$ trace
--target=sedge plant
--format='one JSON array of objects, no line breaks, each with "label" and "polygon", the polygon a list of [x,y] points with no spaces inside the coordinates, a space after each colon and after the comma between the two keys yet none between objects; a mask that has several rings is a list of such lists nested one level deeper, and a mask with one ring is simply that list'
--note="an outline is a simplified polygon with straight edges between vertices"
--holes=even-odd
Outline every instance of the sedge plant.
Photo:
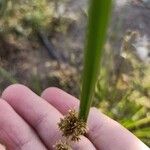
[{"label": "sedge plant", "polygon": [[[68,115],[65,116],[58,124],[59,127],[62,132],[63,138],[64,136],[66,140],[67,138],[67,143],[78,141],[80,140],[80,135],[84,135],[87,131],[87,127],[86,124],[88,116],[92,102],[93,94],[94,96],[95,87],[98,77],[102,55],[104,50],[104,46],[107,29],[108,22],[110,13],[111,12],[112,0],[90,0],[89,2],[90,4],[88,16],[88,22],[86,38],[84,53],[84,62],[83,79],[81,95],[79,113],[77,113],[73,110],[69,111]],[[61,141],[55,145],[56,149],[62,149],[66,147],[66,144],[64,144],[64,141]]]},{"label": "sedge plant", "polygon": [[88,117],[89,111],[92,103],[92,99],[94,94],[95,88],[96,83],[98,79],[98,75],[100,67],[100,64],[102,56],[104,50],[104,46],[107,29],[108,22],[110,13],[111,12],[112,0],[104,0],[106,1],[100,0],[91,0],[90,3],[89,15],[87,32],[85,48],[84,53],[84,62],[83,79],[81,95],[80,101],[79,118],[85,121],[86,122]]}]

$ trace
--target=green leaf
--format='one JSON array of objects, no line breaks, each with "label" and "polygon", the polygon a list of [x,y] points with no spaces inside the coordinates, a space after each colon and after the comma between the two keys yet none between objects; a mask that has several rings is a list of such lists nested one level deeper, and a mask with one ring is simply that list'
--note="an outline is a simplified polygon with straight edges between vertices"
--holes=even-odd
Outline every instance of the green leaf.
[{"label": "green leaf", "polygon": [[134,121],[131,123],[125,125],[126,128],[130,130],[136,129],[137,128],[141,128],[139,127],[144,126],[150,124],[150,117],[147,117],[136,121]]},{"label": "green leaf", "polygon": [[90,4],[88,22],[87,32],[86,41],[84,55],[84,62],[83,79],[81,95],[81,101],[80,105],[79,118],[85,121],[86,121],[88,116],[90,107],[92,102],[92,100],[94,93],[95,87],[97,80],[98,75],[100,67],[100,63],[104,49],[105,38],[107,29],[108,22],[112,4],[112,0],[90,0]]},{"label": "green leaf", "polygon": [[133,134],[134,134],[139,138],[149,138],[150,141],[150,127],[148,127],[146,128],[140,129],[133,132]]},{"label": "green leaf", "polygon": [[0,76],[1,76],[6,79],[11,83],[13,83],[11,84],[17,83],[16,78],[15,80],[13,76],[12,78],[12,75],[4,69],[0,67]]},{"label": "green leaf", "polygon": [[0,0],[0,17],[2,17],[4,15],[7,8],[7,6],[8,0]]}]

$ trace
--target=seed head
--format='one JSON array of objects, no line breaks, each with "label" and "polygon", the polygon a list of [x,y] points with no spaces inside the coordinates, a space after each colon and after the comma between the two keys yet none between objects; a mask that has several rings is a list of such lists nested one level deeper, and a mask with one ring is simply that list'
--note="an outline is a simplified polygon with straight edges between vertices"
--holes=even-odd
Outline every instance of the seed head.
[{"label": "seed head", "polygon": [[54,145],[54,148],[57,150],[72,150],[72,149],[67,142],[64,142],[60,141],[58,142]]},{"label": "seed head", "polygon": [[78,141],[80,140],[80,136],[85,134],[87,131],[86,127],[86,123],[78,118],[78,116],[75,110],[70,110],[68,114],[69,115],[66,115],[63,119],[62,118],[58,124],[59,127],[63,134],[63,136],[67,138],[72,141]]}]

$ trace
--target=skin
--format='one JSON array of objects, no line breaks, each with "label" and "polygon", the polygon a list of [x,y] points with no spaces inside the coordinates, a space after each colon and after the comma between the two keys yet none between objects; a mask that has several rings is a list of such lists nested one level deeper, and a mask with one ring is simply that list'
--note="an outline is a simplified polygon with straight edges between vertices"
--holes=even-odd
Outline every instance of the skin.
[{"label": "skin", "polygon": [[[71,109],[78,109],[79,103],[78,99],[72,96],[57,88],[48,88],[39,96],[34,93],[28,88],[22,85],[16,84],[8,87],[2,94],[0,101],[0,142],[5,144],[8,150],[34,150],[32,149],[41,150],[50,150],[54,149],[53,146],[61,137],[61,133],[58,128],[57,124],[62,117]],[[88,121],[88,133],[86,137],[81,137],[81,141],[72,145],[74,150],[123,150],[149,150],[149,148],[145,145],[142,142],[126,129],[116,122],[105,115],[95,108],[91,108],[91,109]],[[0,147],[0,150],[4,149]]]}]

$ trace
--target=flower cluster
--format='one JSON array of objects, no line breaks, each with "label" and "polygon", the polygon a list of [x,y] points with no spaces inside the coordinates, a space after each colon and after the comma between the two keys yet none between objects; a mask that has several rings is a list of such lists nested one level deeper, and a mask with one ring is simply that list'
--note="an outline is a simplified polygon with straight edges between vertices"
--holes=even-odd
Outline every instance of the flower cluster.
[{"label": "flower cluster", "polygon": [[62,132],[64,137],[68,138],[70,140],[76,142],[74,141],[78,141],[80,140],[80,136],[85,134],[87,131],[86,127],[86,123],[78,118],[77,112],[73,110],[70,110],[68,114],[69,115],[66,115],[63,119],[62,118],[58,124],[59,127]]}]

